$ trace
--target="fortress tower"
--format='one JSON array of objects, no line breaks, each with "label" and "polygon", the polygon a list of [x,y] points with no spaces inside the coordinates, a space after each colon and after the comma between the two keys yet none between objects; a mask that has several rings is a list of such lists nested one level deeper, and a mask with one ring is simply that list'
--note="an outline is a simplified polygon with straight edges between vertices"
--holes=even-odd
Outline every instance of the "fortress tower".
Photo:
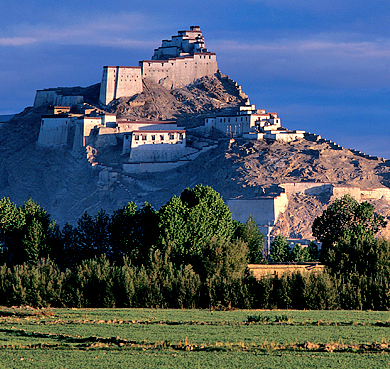
[{"label": "fortress tower", "polygon": [[100,102],[105,105],[109,104],[114,99],[125,96],[132,96],[138,93],[142,92],[142,79],[149,80],[171,89],[185,86],[204,76],[213,75],[218,71],[218,67],[216,59],[216,54],[208,51],[205,47],[204,38],[199,26],[191,26],[190,30],[180,31],[170,40],[163,40],[161,46],[155,50],[151,60],[144,60],[139,62],[139,67],[107,66],[103,67],[103,74],[100,92]]}]

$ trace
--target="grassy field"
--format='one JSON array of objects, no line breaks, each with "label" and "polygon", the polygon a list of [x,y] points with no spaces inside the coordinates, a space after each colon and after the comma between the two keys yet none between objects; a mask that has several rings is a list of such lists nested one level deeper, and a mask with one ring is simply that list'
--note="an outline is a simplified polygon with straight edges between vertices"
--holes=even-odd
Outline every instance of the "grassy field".
[{"label": "grassy field", "polygon": [[390,363],[390,312],[354,311],[244,311],[172,310],[138,309],[49,309],[45,310],[1,308],[0,313],[0,368],[100,368],[115,367],[144,368],[278,368],[356,368],[363,367],[388,368]]}]

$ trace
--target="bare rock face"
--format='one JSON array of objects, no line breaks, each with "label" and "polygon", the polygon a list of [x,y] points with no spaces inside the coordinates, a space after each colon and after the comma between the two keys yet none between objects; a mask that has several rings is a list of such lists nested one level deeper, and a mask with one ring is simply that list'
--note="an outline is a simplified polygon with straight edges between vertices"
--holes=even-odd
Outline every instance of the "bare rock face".
[{"label": "bare rock face", "polygon": [[[175,194],[179,194],[187,187],[192,187],[200,183],[211,186],[220,193],[226,201],[231,198],[256,198],[279,191],[278,184],[305,182],[330,183],[336,185],[370,189],[390,186],[390,162],[364,157],[351,150],[341,148],[323,140],[315,141],[300,139],[289,143],[274,141],[247,141],[239,138],[232,142],[221,134],[206,135],[196,128],[202,124],[206,115],[224,108],[243,104],[248,98],[227,76],[218,75],[213,77],[205,77],[183,88],[171,89],[145,81],[143,93],[129,98],[121,98],[112,102],[106,110],[116,113],[119,118],[141,119],[173,119],[178,121],[178,125],[189,128],[188,139],[194,144],[217,143],[216,147],[202,154],[185,166],[161,173],[126,174],[121,171],[121,146],[111,142],[108,147],[97,143],[95,147],[88,147],[86,152],[75,152],[65,148],[40,148],[36,146],[42,114],[46,113],[44,108],[34,109],[28,108],[3,126],[0,138],[0,197],[8,196],[14,202],[21,204],[31,197],[40,204],[62,225],[66,222],[75,223],[85,210],[92,215],[103,209],[110,213],[131,201],[141,204],[147,201],[157,208],[163,205]],[[279,218],[273,232],[296,238],[311,238],[311,222],[333,201],[329,196],[294,194],[289,196],[288,208]],[[95,85],[82,89],[77,87],[73,92],[84,97],[87,102],[102,109],[97,103],[99,86]],[[380,213],[390,217],[390,206],[387,200],[379,198],[373,202]],[[110,173],[93,169],[86,158],[111,168]],[[390,235],[387,228],[382,234]]]},{"label": "bare rock face", "polygon": [[172,119],[177,120],[179,126],[188,128],[202,125],[204,120],[204,114],[215,112],[223,108],[241,105],[247,100],[247,96],[240,91],[232,80],[225,76],[206,76],[183,88],[173,89],[167,89],[162,85],[146,80],[144,82],[144,91],[130,98],[123,97],[112,102],[109,106],[109,111],[116,114],[118,118],[125,118],[137,120],[147,119],[154,120],[162,119],[167,120]]}]

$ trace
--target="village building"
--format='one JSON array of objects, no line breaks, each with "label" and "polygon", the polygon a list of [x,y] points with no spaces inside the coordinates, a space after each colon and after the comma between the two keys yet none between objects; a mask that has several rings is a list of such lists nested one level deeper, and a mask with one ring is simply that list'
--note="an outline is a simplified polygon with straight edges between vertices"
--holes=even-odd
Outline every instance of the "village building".
[{"label": "village building", "polygon": [[267,139],[289,141],[304,137],[306,131],[293,131],[286,129],[281,126],[281,120],[275,112],[267,112],[263,109],[257,109],[253,105],[245,105],[234,108],[228,108],[216,114],[211,115],[205,118],[205,126],[208,131],[215,129],[225,134],[229,138],[241,137],[252,140]]},{"label": "village building", "polygon": [[[154,162],[167,162],[178,161],[185,155],[186,143],[186,139],[185,130],[181,129],[165,130],[167,129],[145,130],[137,130],[132,132],[131,135],[126,135],[124,141],[123,147],[129,147],[130,156],[129,163]],[[125,145],[127,141],[129,144]]]},{"label": "village building", "polygon": [[123,170],[129,172],[162,171],[185,164],[194,159],[199,153],[209,148],[202,148],[186,147],[186,132],[183,127],[178,127],[176,121],[145,121],[117,120],[115,114],[91,112],[87,114],[79,114],[69,113],[71,107],[60,107],[56,106],[47,108],[49,112],[59,112],[55,114],[42,115],[40,131],[37,144],[42,147],[49,146],[59,147],[63,146],[74,149],[90,146],[99,147],[116,146],[122,142]]}]

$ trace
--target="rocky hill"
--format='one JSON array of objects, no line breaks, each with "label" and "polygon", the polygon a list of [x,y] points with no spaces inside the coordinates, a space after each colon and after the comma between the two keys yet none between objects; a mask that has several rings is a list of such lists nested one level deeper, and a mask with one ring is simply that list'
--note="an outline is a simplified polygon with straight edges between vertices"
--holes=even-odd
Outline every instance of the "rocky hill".
[{"label": "rocky hill", "polygon": [[[141,119],[176,119],[179,125],[188,128],[189,141],[208,141],[217,143],[217,147],[201,155],[188,165],[162,173],[124,174],[114,164],[120,162],[120,147],[105,150],[103,146],[88,148],[89,157],[118,171],[118,179],[110,182],[99,181],[99,170],[93,170],[87,159],[86,153],[77,153],[66,149],[40,148],[36,146],[40,124],[40,116],[46,112],[44,108],[28,108],[3,126],[0,139],[0,197],[7,196],[19,205],[31,197],[43,206],[61,224],[68,222],[73,223],[86,211],[93,214],[102,209],[111,212],[131,201],[141,204],[147,201],[157,208],[166,203],[173,194],[180,194],[183,189],[200,183],[211,186],[221,193],[225,200],[235,197],[254,198],[279,191],[278,184],[289,182],[314,182],[357,187],[364,189],[390,187],[390,162],[374,158],[365,157],[356,152],[338,147],[330,142],[309,137],[288,143],[271,141],[247,141],[243,139],[230,140],[218,134],[205,135],[199,127],[203,122],[205,115],[223,108],[242,104],[247,98],[229,77],[221,75],[213,77],[206,77],[182,89],[168,90],[161,86],[148,83],[144,85],[144,92],[131,98],[122,98],[111,103],[107,110],[122,118]],[[287,211],[281,215],[273,232],[300,238],[311,237],[311,222],[329,203],[331,197],[296,194],[290,196]],[[98,107],[97,99],[99,86],[95,85],[66,92],[84,95],[87,102]],[[384,216],[390,216],[390,204],[384,199],[374,201],[377,208]],[[384,234],[390,235],[387,229]]]}]

